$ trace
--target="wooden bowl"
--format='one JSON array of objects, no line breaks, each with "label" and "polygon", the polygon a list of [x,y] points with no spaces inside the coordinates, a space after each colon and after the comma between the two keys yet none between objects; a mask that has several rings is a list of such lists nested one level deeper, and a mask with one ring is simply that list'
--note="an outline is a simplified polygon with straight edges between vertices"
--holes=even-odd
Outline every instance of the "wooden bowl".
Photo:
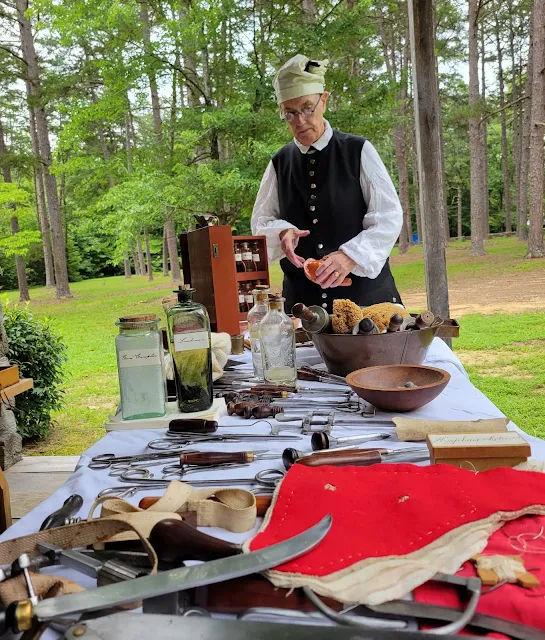
[{"label": "wooden bowl", "polygon": [[[447,385],[451,377],[449,373],[441,369],[422,365],[386,365],[365,368],[350,373],[346,378],[347,383],[358,396],[371,403],[378,408],[388,411],[403,412],[415,410],[425,405],[437,397]],[[406,382],[410,382],[417,386],[405,387]]]},{"label": "wooden bowl", "polygon": [[360,335],[344,335],[323,333],[319,334],[313,334],[313,341],[329,372],[343,377],[354,371],[364,367],[375,367],[383,365],[406,364],[420,364],[424,362],[427,353],[440,326],[416,331],[402,331],[391,333],[364,336]]}]

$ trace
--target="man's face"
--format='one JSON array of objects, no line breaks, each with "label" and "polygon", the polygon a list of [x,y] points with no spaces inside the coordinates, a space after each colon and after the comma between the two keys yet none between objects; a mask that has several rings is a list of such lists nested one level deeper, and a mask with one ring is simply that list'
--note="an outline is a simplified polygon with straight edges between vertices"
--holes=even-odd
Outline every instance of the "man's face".
[{"label": "man's face", "polygon": [[[283,114],[296,114],[291,121],[287,122],[295,138],[304,146],[310,146],[319,139],[324,132],[325,126],[324,115],[328,93],[326,92],[321,95],[317,94],[304,96],[287,101],[281,104],[281,110]],[[314,109],[314,113],[305,117],[301,112],[305,109]]]}]

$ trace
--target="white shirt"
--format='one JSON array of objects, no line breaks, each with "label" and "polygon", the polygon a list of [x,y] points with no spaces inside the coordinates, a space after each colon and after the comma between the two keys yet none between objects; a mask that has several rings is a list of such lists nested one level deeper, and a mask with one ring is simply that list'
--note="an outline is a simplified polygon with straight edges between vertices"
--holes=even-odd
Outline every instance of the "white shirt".
[{"label": "white shirt", "polygon": [[[360,173],[360,184],[364,200],[367,206],[367,212],[363,219],[363,231],[338,248],[357,263],[352,272],[356,276],[374,279],[379,275],[401,231],[403,220],[402,208],[394,185],[378,153],[370,142],[366,141],[362,147]],[[280,218],[280,211],[276,173],[271,160],[262,179],[253,210],[251,222],[252,234],[266,236],[269,261],[274,262],[285,256],[280,246],[280,231],[296,227],[292,224]],[[324,149],[332,138],[333,131],[327,120],[325,133],[312,145],[318,150]],[[309,148],[294,140],[296,145],[303,155],[309,152]]]}]

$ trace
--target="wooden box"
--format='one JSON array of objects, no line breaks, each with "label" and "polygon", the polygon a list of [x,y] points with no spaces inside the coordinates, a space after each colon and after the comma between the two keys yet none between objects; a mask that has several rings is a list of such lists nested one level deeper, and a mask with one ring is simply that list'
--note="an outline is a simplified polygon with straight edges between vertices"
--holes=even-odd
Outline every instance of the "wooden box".
[{"label": "wooden box", "polygon": [[499,433],[459,434],[429,434],[426,438],[432,464],[450,464],[457,467],[477,471],[481,471],[498,467],[512,467],[527,460],[531,453],[530,445],[518,432],[508,431]]},{"label": "wooden box", "polygon": [[[248,289],[252,289],[252,283],[259,281],[263,284],[270,285],[266,241],[265,236],[233,236],[231,226],[208,226],[179,236],[184,282],[189,283],[196,291],[193,299],[205,305],[209,314],[213,331],[238,335],[241,331],[241,323],[245,323],[247,316],[247,309],[239,310],[239,286],[248,284]],[[243,241],[256,242],[259,254],[259,271],[236,272],[234,244]]]},{"label": "wooden box", "polygon": [[0,389],[2,389],[15,384],[19,381],[19,368],[16,364],[4,367],[0,367]]}]

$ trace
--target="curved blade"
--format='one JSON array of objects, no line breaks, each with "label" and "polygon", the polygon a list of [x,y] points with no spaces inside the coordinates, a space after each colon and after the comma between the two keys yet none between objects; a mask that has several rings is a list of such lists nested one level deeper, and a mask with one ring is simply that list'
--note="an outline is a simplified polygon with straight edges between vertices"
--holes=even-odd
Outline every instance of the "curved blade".
[{"label": "curved blade", "polygon": [[156,574],[92,589],[79,593],[61,596],[40,601],[34,608],[34,616],[37,620],[44,621],[74,613],[98,610],[215,583],[264,571],[273,568],[300,556],[314,548],[323,539],[330,529],[332,521],[331,515],[327,515],[313,527],[285,541],[257,551],[212,561],[189,567],[184,567]]}]

